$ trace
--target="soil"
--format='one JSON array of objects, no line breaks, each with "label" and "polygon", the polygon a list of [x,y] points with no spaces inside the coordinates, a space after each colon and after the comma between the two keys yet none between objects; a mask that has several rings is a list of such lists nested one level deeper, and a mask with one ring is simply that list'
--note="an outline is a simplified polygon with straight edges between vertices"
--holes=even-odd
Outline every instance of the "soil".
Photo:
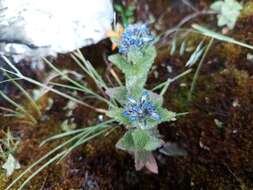
[{"label": "soil", "polygon": [[[135,172],[132,156],[115,148],[115,144],[125,131],[120,127],[108,136],[98,138],[85,145],[78,147],[62,161],[57,164],[50,165],[31,181],[24,189],[29,190],[109,190],[113,189],[118,190],[138,189],[147,190],[253,190],[253,76],[253,61],[246,58],[249,50],[231,44],[215,41],[203,64],[192,99],[188,102],[188,95],[194,72],[172,84],[165,96],[165,106],[170,110],[177,112],[188,112],[188,114],[180,117],[175,122],[160,124],[159,130],[165,141],[174,142],[186,150],[188,155],[184,157],[167,157],[156,151],[155,155],[159,168],[159,174],[153,174],[144,170]],[[5,177],[4,169],[0,171],[0,190],[4,190],[9,183],[30,165],[66,139],[49,143],[41,147],[38,145],[46,138],[62,132],[60,125],[67,118],[66,113],[63,109],[68,101],[52,93],[47,93],[39,102],[44,116],[38,119],[38,124],[33,125],[28,123],[24,119],[0,117],[1,130],[6,131],[8,127],[15,136],[22,140],[15,156],[23,168],[10,177]],[[192,9],[180,0],[123,0],[118,2],[127,5],[132,4],[136,6],[135,16],[137,21],[150,23],[153,31],[159,34],[175,26],[184,18],[193,13]],[[169,45],[173,34],[157,42],[158,56],[148,82],[148,89],[161,82],[186,70],[185,64],[189,57],[190,53],[186,53],[181,57],[177,51],[174,55],[170,55]],[[100,72],[110,85],[116,85],[110,80],[110,75],[108,71],[111,66],[106,57],[112,54],[110,40],[105,40],[96,45],[81,49],[85,56]],[[253,1],[244,1],[245,6],[242,15],[239,19],[234,30],[227,33],[231,36],[248,44],[253,44]],[[78,129],[92,124],[98,122],[98,114],[82,106],[77,106],[73,111],[73,117]],[[190,27],[193,22],[216,28],[216,18],[213,14],[206,16],[199,16],[183,25],[184,28]],[[54,62],[58,67],[76,69],[69,55],[61,55]],[[207,9],[212,1],[208,0],[192,0],[191,3],[196,9],[201,10]],[[29,107],[12,85],[9,91],[10,96],[23,103]],[[34,70],[32,76],[27,66],[19,66],[31,76],[41,80],[44,75]],[[204,36],[187,36],[190,44],[198,44]],[[54,98],[54,104],[50,110],[46,111],[47,103],[50,98]],[[31,84],[22,83],[30,92],[35,88]],[[94,106],[104,106],[93,100],[86,100]],[[86,81],[90,87],[95,89],[95,86],[88,77]],[[7,106],[5,102],[1,100],[1,106]],[[16,190],[21,181],[12,189]],[[37,170],[33,169],[30,174]]]}]

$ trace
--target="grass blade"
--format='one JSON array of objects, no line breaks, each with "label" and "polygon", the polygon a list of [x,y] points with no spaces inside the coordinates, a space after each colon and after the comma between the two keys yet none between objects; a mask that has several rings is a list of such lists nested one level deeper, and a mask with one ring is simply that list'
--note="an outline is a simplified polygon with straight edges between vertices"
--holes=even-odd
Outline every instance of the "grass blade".
[{"label": "grass blade", "polygon": [[236,40],[232,38],[218,33],[208,29],[202,26],[195,24],[193,24],[192,27],[200,33],[206,36],[222,41],[235,44],[249,49],[253,50],[253,46],[247,44]]},{"label": "grass blade", "polygon": [[23,114],[24,115],[28,117],[32,122],[32,123],[36,124],[37,122],[37,121],[25,108],[17,103],[7,96],[1,91],[0,90],[0,95],[7,101],[12,105],[22,112]]}]

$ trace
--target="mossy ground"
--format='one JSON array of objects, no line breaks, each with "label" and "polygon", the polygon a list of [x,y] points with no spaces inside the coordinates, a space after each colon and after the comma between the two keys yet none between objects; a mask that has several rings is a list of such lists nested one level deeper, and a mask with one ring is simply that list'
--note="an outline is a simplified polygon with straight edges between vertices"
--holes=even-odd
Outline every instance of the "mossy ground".
[{"label": "mossy ground", "polygon": [[[162,124],[159,129],[165,140],[177,143],[188,151],[188,156],[175,158],[167,157],[156,152],[156,157],[159,167],[159,175],[150,174],[146,171],[135,172],[134,163],[131,155],[115,149],[115,144],[124,131],[120,128],[108,136],[99,138],[86,145],[80,147],[75,150],[64,160],[58,164],[51,165],[31,181],[24,189],[29,190],[43,190],[110,189],[129,189],[198,190],[253,190],[253,137],[252,133],[253,127],[253,62],[247,60],[246,55],[251,51],[229,44],[216,41],[206,58],[196,85],[192,101],[187,99],[193,74],[188,75],[179,81],[172,84],[166,96],[165,103],[168,109],[179,112],[189,112],[189,114],[181,117],[175,122]],[[60,124],[65,118],[65,114],[61,109],[66,105],[66,101],[55,95],[55,102],[51,111],[44,113],[49,117],[34,126],[27,125],[20,119],[6,119],[1,118],[0,123],[2,129],[10,128],[15,134],[21,138],[21,144],[16,156],[24,169],[60,143],[59,140],[39,148],[41,141],[61,131]],[[184,16],[188,15],[191,10],[174,0],[168,1],[138,1],[136,16],[138,20],[147,21],[153,16],[160,19],[159,24],[153,25],[156,31],[164,30],[175,25]],[[160,47],[156,63],[156,67],[150,75],[149,84],[151,86],[172,77],[185,70],[184,66],[189,54],[180,57],[179,55],[170,56],[168,51]],[[230,32],[232,36],[253,45],[252,25],[253,11],[252,2],[248,1],[234,31]],[[83,49],[85,53],[98,69],[107,77],[106,63],[103,58],[111,52],[109,41],[104,41],[97,46]],[[79,107],[74,110],[75,119],[79,128],[96,121],[97,115],[85,108]],[[17,171],[11,178],[6,178],[2,169],[0,175],[0,190],[4,190],[7,183],[16,177],[22,170]],[[67,57],[59,57],[58,64],[68,68],[73,64]],[[192,1],[193,5],[200,9],[206,8],[211,1]],[[206,19],[215,25],[215,17],[211,17]],[[47,98],[54,95],[49,94],[41,101],[42,106]],[[196,22],[205,22],[205,18],[199,17]],[[218,126],[214,121],[219,121],[223,126]],[[125,3],[135,3],[129,0]],[[155,76],[158,70],[159,76]],[[166,10],[169,4],[170,9]],[[18,185],[12,189],[17,189]]]}]

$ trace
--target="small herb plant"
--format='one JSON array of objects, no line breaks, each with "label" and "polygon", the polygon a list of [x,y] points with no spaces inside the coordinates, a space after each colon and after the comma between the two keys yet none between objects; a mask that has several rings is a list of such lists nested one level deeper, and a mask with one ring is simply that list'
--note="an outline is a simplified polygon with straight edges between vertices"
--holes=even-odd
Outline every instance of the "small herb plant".
[{"label": "small herb plant", "polygon": [[[55,81],[47,80],[46,84],[25,76],[17,70],[17,69],[11,62],[7,62],[15,71],[4,70],[14,76],[23,79],[44,89],[55,93],[74,102],[87,107],[99,113],[107,116],[105,121],[93,126],[70,130],[63,133],[52,136],[41,143],[41,146],[54,140],[69,137],[69,139],[57,146],[27,168],[14,180],[9,185],[6,190],[10,189],[22,178],[39,164],[43,164],[24,181],[18,189],[20,190],[35,176],[45,168],[55,161],[64,159],[73,149],[101,135],[108,135],[120,125],[126,129],[125,133],[116,144],[116,148],[126,151],[134,156],[136,171],[145,168],[154,173],[158,173],[158,167],[153,152],[159,148],[161,153],[172,156],[179,156],[186,155],[186,152],[173,143],[168,144],[164,142],[157,128],[160,123],[170,121],[174,121],[179,114],[170,111],[163,107],[163,96],[172,82],[189,73],[190,69],[174,78],[170,79],[159,84],[151,90],[146,88],[146,84],[150,70],[156,58],[156,50],[154,44],[156,38],[150,32],[146,24],[136,24],[128,26],[113,38],[113,43],[118,46],[119,53],[110,56],[109,59],[125,76],[125,84],[120,80],[116,73],[113,75],[119,86],[109,87],[90,62],[88,62],[80,51],[73,53],[72,57],[77,65],[94,81],[99,91],[104,91],[100,94],[92,90],[83,82],[69,77],[74,72],[62,71],[47,60],[44,62],[55,71],[55,77],[59,77],[61,81]],[[106,104],[108,109],[97,108],[81,100],[75,95],[76,93],[70,94],[70,90],[81,92]],[[63,87],[67,90],[64,92],[59,90],[53,87]]]},{"label": "small herb plant", "polygon": [[8,127],[7,132],[2,132],[4,136],[0,140],[0,160],[4,161],[3,165],[2,163],[2,168],[6,170],[6,176],[10,176],[15,170],[20,169],[20,165],[18,161],[16,160],[14,156],[17,150],[19,143],[19,139],[14,137],[13,136],[9,128]]},{"label": "small herb plant", "polygon": [[119,4],[115,4],[114,7],[116,11],[119,15],[121,18],[121,20],[124,26],[126,26],[133,23],[134,21],[134,12],[136,8],[133,4],[126,7],[122,6],[124,5]]},{"label": "small herb plant", "polygon": [[217,13],[218,25],[218,26],[223,27],[221,26],[226,26],[230,29],[233,29],[239,16],[240,16],[240,12],[242,8],[242,5],[238,2],[235,0],[226,0],[222,1],[220,0],[213,3],[210,8]]},{"label": "small herb plant", "polygon": [[109,60],[123,72],[125,76],[125,86],[122,86],[110,89],[107,92],[111,99],[117,102],[121,106],[110,108],[109,115],[125,126],[127,131],[121,139],[117,143],[116,147],[120,149],[128,152],[134,155],[136,169],[139,170],[145,167],[154,173],[158,173],[158,168],[155,160],[152,154],[153,151],[161,147],[164,143],[157,129],[158,124],[167,121],[175,120],[177,114],[162,107],[163,103],[163,97],[158,94],[144,88],[147,80],[149,71],[156,57],[156,49],[152,43],[155,38],[149,31],[146,25],[136,24],[126,28],[118,43],[120,53],[109,57]]}]

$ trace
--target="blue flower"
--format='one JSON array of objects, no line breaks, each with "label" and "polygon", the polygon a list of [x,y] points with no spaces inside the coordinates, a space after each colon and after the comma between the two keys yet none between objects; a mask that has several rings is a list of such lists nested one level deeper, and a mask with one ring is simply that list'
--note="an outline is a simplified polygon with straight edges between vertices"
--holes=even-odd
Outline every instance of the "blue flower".
[{"label": "blue flower", "polygon": [[130,25],[126,27],[125,31],[122,33],[121,38],[119,42],[119,52],[123,54],[127,54],[130,50],[137,50],[142,48],[154,40],[154,36],[152,35],[151,34],[146,24],[133,24],[135,25]]},{"label": "blue flower", "polygon": [[158,121],[160,120],[160,116],[156,111],[156,107],[150,100],[148,92],[144,92],[141,98],[137,101],[131,97],[128,97],[128,102],[123,113],[123,115],[127,117],[130,121],[131,122],[140,122],[145,124],[147,120],[148,119],[152,119]]}]

